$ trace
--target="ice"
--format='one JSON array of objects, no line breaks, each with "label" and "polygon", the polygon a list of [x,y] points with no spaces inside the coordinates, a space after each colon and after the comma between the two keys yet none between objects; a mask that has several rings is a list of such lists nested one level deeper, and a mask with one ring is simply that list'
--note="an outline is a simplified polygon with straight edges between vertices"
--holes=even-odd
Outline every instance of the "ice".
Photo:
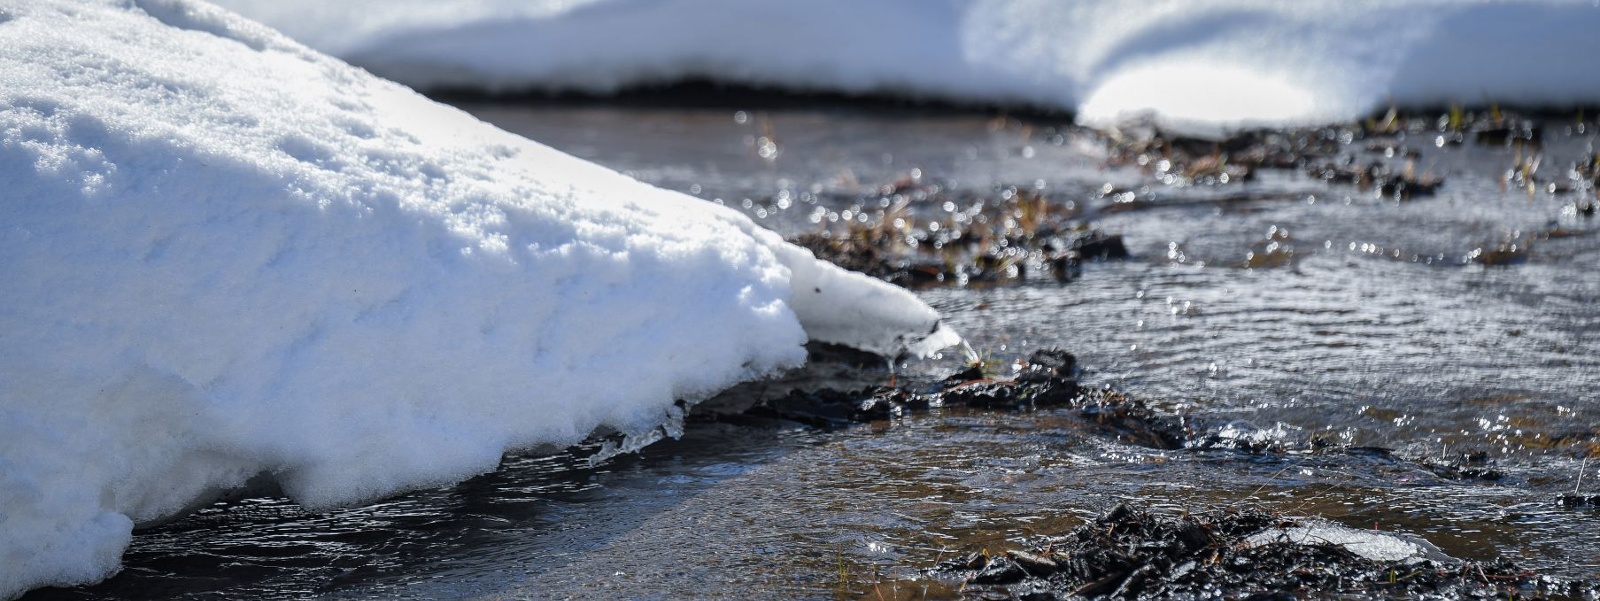
[{"label": "ice", "polygon": [[1269,529],[1250,536],[1246,542],[1251,545],[1282,543],[1314,545],[1337,545],[1363,558],[1380,562],[1450,561],[1447,555],[1426,540],[1401,534],[1368,530],[1359,530],[1327,522],[1317,522],[1311,525]]},{"label": "ice", "polygon": [[686,402],[801,363],[806,339],[853,345],[890,355],[950,341],[934,312],[908,292],[821,263],[731,210],[643,184],[494,128],[213,6],[184,0],[41,0],[0,3],[0,386],[0,599],[40,586],[90,583],[115,572],[134,524],[170,517],[263,474],[313,510],[446,483],[494,469],[507,449],[570,445],[599,430],[641,441],[673,430]]},{"label": "ice", "polygon": [[1568,105],[1600,101],[1600,7],[1591,0],[1173,0],[1142,2],[1118,0],[560,0],[461,0],[453,2],[370,0],[218,0],[303,41],[409,85],[427,87],[611,91],[624,86],[699,77],[742,84],[844,92],[871,92],[998,104],[1028,104],[1075,111],[1085,122],[1103,124],[1144,117],[1199,132],[1228,127],[1350,120],[1397,105]]}]

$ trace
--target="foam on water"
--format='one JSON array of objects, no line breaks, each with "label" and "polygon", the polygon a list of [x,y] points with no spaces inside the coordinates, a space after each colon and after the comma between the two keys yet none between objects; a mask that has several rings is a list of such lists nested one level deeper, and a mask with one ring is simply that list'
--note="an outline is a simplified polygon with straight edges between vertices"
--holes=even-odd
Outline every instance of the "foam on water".
[{"label": "foam on water", "polygon": [[632,85],[701,77],[732,83],[854,93],[870,92],[1000,104],[1025,103],[1077,112],[1084,121],[1100,123],[1150,116],[1170,126],[1205,128],[1349,120],[1390,104],[1573,104],[1600,101],[1600,36],[1600,7],[1589,0],[1511,0],[1462,2],[1451,0],[1169,0],[1153,2],[1022,0],[890,0],[864,3],[845,0],[547,0],[542,2],[464,1],[450,5],[359,0],[332,5],[316,0],[218,0],[221,4],[266,22],[307,43],[412,86],[607,92]]},{"label": "foam on water", "polygon": [[798,365],[808,338],[891,354],[951,339],[932,310],[905,291],[821,263],[733,211],[646,185],[492,127],[207,4],[178,0],[99,1],[52,0],[0,7],[0,305],[0,599],[42,585],[93,582],[115,571],[134,524],[169,517],[264,473],[304,506],[323,508],[451,482],[494,469],[507,449],[571,445],[598,430],[619,432],[636,445],[672,431],[681,407],[736,383]]}]

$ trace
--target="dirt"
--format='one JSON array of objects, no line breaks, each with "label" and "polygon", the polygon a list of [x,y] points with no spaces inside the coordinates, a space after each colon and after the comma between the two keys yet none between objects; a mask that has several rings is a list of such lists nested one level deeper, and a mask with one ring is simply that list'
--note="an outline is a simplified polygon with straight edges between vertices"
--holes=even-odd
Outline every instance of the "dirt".
[{"label": "dirt", "polygon": [[[1544,165],[1544,121],[1492,109],[1473,113],[1455,109],[1442,115],[1403,115],[1395,111],[1362,123],[1295,129],[1236,131],[1220,139],[1196,138],[1140,127],[1112,131],[1063,126],[1074,137],[1095,140],[1105,148],[1107,166],[1133,168],[1157,188],[1212,188],[1222,192],[1255,180],[1264,171],[1292,172],[1326,185],[1331,192],[1352,189],[1382,201],[1403,202],[1433,196],[1448,183],[1428,165],[1429,151],[1466,144],[1513,149],[1511,163],[1502,172],[1483,174],[1509,189],[1571,198],[1568,213],[1591,219],[1600,207],[1600,156],[1591,151],[1565,165]],[[836,199],[840,205],[885,208],[790,238],[819,257],[908,288],[1005,284],[1047,276],[1064,283],[1076,279],[1087,262],[1126,259],[1131,256],[1120,235],[1099,229],[1101,216],[1172,205],[1134,191],[1109,186],[1089,195],[1045,191],[1020,185],[997,188],[989,194],[973,194],[916,174],[871,189],[860,198]],[[1554,226],[1545,231],[1522,233],[1491,244],[1466,244],[1463,264],[1502,266],[1524,263],[1536,241],[1584,234]],[[1252,268],[1291,264],[1296,258],[1286,232],[1253,250],[1241,267]],[[1263,201],[1258,193],[1223,193],[1198,201],[1222,206]],[[923,213],[914,207],[945,206],[945,212]]]},{"label": "dirt", "polygon": [[[1315,537],[1281,536],[1263,543],[1261,532],[1311,527],[1341,528],[1315,518],[1290,516],[1253,507],[1188,507],[1178,516],[1128,505],[1120,505],[1091,522],[1064,533],[1030,540],[1008,549],[973,549],[928,571],[933,578],[956,582],[962,598],[1038,601],[1060,599],[1295,599],[1311,597],[1393,598],[1574,599],[1600,596],[1600,583],[1559,579],[1521,568],[1507,560],[1472,561],[1453,559],[1423,542],[1427,555],[1388,561],[1369,558],[1338,544],[1307,542]],[[1444,480],[1491,485],[1505,477],[1489,454],[1478,449],[1441,454],[1342,444],[1319,436],[1285,437],[1175,414],[1156,408],[1162,404],[1099,386],[1080,384],[1076,356],[1057,348],[1045,348],[1013,363],[1007,375],[996,374],[997,366],[979,359],[943,380],[868,386],[857,390],[794,390],[738,412],[694,417],[733,423],[795,423],[830,429],[868,423],[885,428],[909,413],[937,408],[1009,412],[1051,410],[1079,421],[1083,434],[1122,444],[1180,452],[1236,453],[1264,458],[1331,457],[1347,468],[1396,473],[1429,472]],[[1552,505],[1574,511],[1591,511],[1600,506],[1600,497],[1569,494],[1550,499]],[[1574,433],[1565,444],[1582,452],[1595,443],[1593,433]],[[829,360],[860,358],[834,355]]]},{"label": "dirt", "polygon": [[960,581],[962,598],[1043,601],[1062,599],[1273,599],[1334,598],[1539,599],[1580,598],[1600,591],[1594,584],[1544,577],[1504,561],[1482,562],[1456,560],[1428,550],[1400,560],[1374,559],[1326,539],[1273,534],[1316,525],[1315,520],[1289,517],[1253,508],[1216,510],[1170,515],[1122,504],[1092,521],[1063,534],[1046,536],[1021,547],[998,552],[983,549],[939,564],[931,573]]},{"label": "dirt", "polygon": [[1120,235],[1105,233],[1082,223],[1072,202],[1013,187],[998,192],[995,198],[961,198],[948,200],[939,187],[929,187],[918,203],[968,207],[963,211],[932,220],[890,210],[864,223],[855,221],[841,231],[824,230],[797,236],[789,240],[836,264],[909,288],[948,285],[975,285],[1019,281],[1046,274],[1060,282],[1072,281],[1085,260],[1116,260],[1130,257]]},{"label": "dirt", "polygon": [[[690,419],[749,425],[789,423],[824,429],[883,422],[935,407],[1009,411],[1057,410],[1058,414],[1076,419],[1085,434],[1121,444],[1161,450],[1224,451],[1260,456],[1349,456],[1371,466],[1428,471],[1445,480],[1494,483],[1504,477],[1491,454],[1481,449],[1461,449],[1445,454],[1370,446],[1351,446],[1317,432],[1291,435],[1210,417],[1178,414],[1157,408],[1173,403],[1126,394],[1108,385],[1094,386],[1079,383],[1076,356],[1058,348],[1039,349],[1012,363],[1007,374],[998,374],[998,366],[978,358],[962,370],[934,382],[886,380],[881,384],[846,390],[823,386],[787,388],[787,393],[768,398],[736,389],[737,402],[720,397],[695,410]],[[1549,446],[1569,449],[1580,457],[1595,454],[1600,432],[1575,430],[1550,441]],[[845,353],[837,349],[813,348],[812,363],[848,362],[852,369],[871,369],[876,361],[856,353]],[[1594,498],[1574,496],[1557,500],[1566,507],[1595,506]]]}]

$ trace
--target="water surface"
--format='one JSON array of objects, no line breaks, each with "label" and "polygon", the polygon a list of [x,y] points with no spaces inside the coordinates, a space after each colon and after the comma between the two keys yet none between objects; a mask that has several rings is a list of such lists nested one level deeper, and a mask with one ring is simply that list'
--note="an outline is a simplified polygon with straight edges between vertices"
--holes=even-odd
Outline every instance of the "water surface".
[{"label": "water surface", "polygon": [[[828,432],[795,427],[691,423],[684,437],[591,467],[576,455],[510,458],[501,470],[448,489],[419,492],[369,506],[314,516],[276,498],[223,504],[137,536],[122,575],[94,588],[38,591],[27,599],[280,598],[664,599],[949,598],[953,587],[917,572],[950,555],[1070,527],[1123,500],[1179,510],[1251,502],[1284,512],[1421,535],[1458,558],[1504,558],[1562,576],[1600,579],[1600,514],[1558,508],[1552,498],[1577,486],[1583,454],[1600,428],[1600,247],[1596,221],[1574,211],[1574,197],[1507,186],[1499,175],[1516,160],[1514,148],[1465,146],[1428,149],[1420,165],[1447,178],[1438,196],[1402,202],[1280,171],[1230,186],[1172,186],[1137,168],[1108,166],[1103,141],[1064,125],[950,112],[756,111],[467,105],[483,119],[652,183],[736,207],[786,235],[818,230],[889,207],[894,183],[914,178],[965,198],[991,198],[1010,187],[1043,191],[1055,202],[1078,202],[1096,227],[1125,236],[1132,260],[1088,264],[1070,284],[1042,277],[1007,286],[934,288],[920,292],[982,353],[1003,365],[1037,347],[1058,346],[1078,354],[1085,381],[1137,394],[1203,428],[1302,441],[1312,436],[1417,454],[1483,452],[1507,476],[1497,482],[1452,480],[1379,454],[1254,456],[1233,451],[1151,450],[1098,437],[1069,411],[997,412],[939,409],[886,423]],[[1556,126],[1547,128],[1544,167],[1555,172],[1593,147],[1593,136]],[[1510,243],[1533,244],[1516,264],[1492,267],[1468,260],[1471,251]],[[901,367],[911,376],[945,374],[964,360],[954,353]],[[1133,193],[1142,202],[1133,210],[1116,210],[1105,190]],[[1590,464],[1583,489],[1600,492],[1600,465]],[[1282,260],[1249,262],[1274,241]],[[950,210],[941,205],[910,207],[921,215]]]}]

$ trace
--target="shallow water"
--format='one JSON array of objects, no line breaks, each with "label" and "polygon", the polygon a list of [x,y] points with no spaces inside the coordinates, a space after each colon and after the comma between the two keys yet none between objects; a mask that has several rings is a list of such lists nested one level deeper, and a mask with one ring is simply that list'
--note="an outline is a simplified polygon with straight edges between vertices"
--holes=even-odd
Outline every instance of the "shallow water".
[{"label": "shallow water", "polygon": [[[226,503],[137,536],[123,574],[97,587],[35,592],[28,600],[196,598],[849,598],[949,598],[953,585],[919,576],[918,571],[953,553],[1063,530],[1125,499],[1176,510],[1241,502],[1423,536],[1455,557],[1503,557],[1562,576],[1600,579],[1600,513],[1557,508],[1553,496],[1572,491],[1586,466],[1585,493],[1600,491],[1600,465],[1579,460],[1600,425],[1600,224],[1572,212],[1573,197],[1506,189],[1498,175],[1514,161],[1514,149],[1466,146],[1429,149],[1421,162],[1447,179],[1438,196],[1400,203],[1282,171],[1229,187],[1169,186],[1136,169],[1107,167],[1103,143],[1071,128],[959,113],[537,108],[482,105],[465,107],[501,126],[652,182],[734,206],[791,235],[882,208],[874,189],[918,173],[925,182],[983,197],[1007,186],[1033,187],[1081,203],[1100,229],[1125,235],[1133,259],[1089,263],[1075,282],[1036,279],[1010,286],[921,291],[979,351],[1004,363],[1037,347],[1060,346],[1077,354],[1086,380],[1143,396],[1205,429],[1298,440],[1317,434],[1359,446],[1382,446],[1421,455],[1484,451],[1507,477],[1494,483],[1449,480],[1409,463],[1374,454],[1253,456],[1233,451],[1162,451],[1126,445],[1095,435],[1068,411],[1002,412],[944,409],[836,432],[692,422],[683,437],[592,467],[574,456],[509,459],[500,471],[448,489],[420,492],[361,508],[310,516],[282,499]],[[1566,134],[1560,125],[1546,129],[1546,167],[1555,171],[1593,144],[1593,134]],[[1518,264],[1487,267],[1465,259],[1473,249],[1527,238],[1534,246]],[[963,360],[949,356],[902,366],[911,375],[944,374]],[[1293,253],[1248,269],[1247,253],[1262,252],[1271,235]],[[1123,211],[1098,192],[1108,185],[1148,202]]]}]

